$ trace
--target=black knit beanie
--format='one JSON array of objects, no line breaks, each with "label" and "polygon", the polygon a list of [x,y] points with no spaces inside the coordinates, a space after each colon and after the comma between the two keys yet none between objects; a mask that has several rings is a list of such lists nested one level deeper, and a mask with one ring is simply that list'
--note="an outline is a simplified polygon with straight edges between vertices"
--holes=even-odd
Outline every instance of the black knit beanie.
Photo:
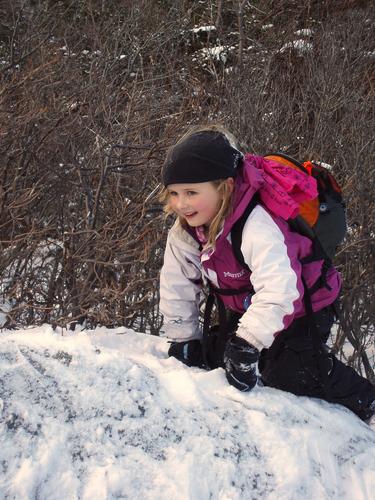
[{"label": "black knit beanie", "polygon": [[241,152],[232,146],[226,136],[219,132],[215,131],[200,131],[189,136],[174,147],[168,157],[163,172],[163,180],[164,186],[181,183],[198,183],[228,178],[229,177],[235,177],[237,167],[241,162],[243,155]]}]

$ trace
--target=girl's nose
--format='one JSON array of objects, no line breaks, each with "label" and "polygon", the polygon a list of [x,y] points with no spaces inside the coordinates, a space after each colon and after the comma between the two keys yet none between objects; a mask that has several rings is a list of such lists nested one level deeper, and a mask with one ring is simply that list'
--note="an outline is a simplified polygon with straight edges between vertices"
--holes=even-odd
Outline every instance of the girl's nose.
[{"label": "girl's nose", "polygon": [[183,196],[179,196],[177,202],[177,208],[181,210],[187,207],[187,201],[185,197]]}]

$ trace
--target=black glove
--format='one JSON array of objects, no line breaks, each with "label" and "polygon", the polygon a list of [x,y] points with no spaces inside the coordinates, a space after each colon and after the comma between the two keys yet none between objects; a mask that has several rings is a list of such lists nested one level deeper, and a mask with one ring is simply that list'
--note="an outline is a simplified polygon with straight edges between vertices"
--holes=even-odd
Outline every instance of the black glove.
[{"label": "black glove", "polygon": [[240,337],[234,336],[227,342],[224,354],[224,360],[226,376],[229,383],[241,391],[250,391],[255,385],[257,381],[256,367],[259,357],[259,350]]},{"label": "black glove", "polygon": [[188,366],[192,366],[203,367],[204,363],[203,358],[201,342],[197,339],[184,342],[172,342],[168,351],[168,355],[174,357]]}]

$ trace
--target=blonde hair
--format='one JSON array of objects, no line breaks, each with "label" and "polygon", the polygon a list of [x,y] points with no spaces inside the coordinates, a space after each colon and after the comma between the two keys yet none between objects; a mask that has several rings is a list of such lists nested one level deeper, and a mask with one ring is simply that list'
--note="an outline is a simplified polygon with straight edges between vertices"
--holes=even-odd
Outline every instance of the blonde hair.
[{"label": "blonde hair", "polygon": [[[223,226],[225,219],[232,211],[232,196],[233,190],[226,181],[228,179],[218,179],[220,180],[210,181],[217,190],[221,198],[221,202],[218,211],[216,215],[210,224],[208,231],[207,242],[204,248],[214,248],[216,239]],[[215,132],[226,137],[232,147],[239,149],[238,142],[234,135],[229,132],[225,127],[217,123],[215,124],[198,125],[189,128],[167,152],[166,162],[170,158],[176,146],[190,137],[190,136],[199,132]],[[164,211],[168,216],[174,213],[169,203],[169,195],[168,188],[164,187],[158,199],[164,204]],[[189,227],[186,221],[183,217],[178,217],[180,223],[184,228]]]},{"label": "blonde hair", "polygon": [[226,181],[226,179],[222,179],[217,181],[212,181],[222,199],[218,212],[210,224],[208,229],[208,233],[207,242],[205,246],[214,248],[215,246],[216,239],[223,226],[224,222],[228,215],[230,215],[232,211],[232,200],[233,190]]}]

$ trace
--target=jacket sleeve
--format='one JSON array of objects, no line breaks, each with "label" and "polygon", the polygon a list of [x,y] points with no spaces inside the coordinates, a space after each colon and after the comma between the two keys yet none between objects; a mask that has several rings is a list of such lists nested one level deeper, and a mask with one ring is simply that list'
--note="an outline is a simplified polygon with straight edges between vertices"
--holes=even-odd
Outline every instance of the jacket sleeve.
[{"label": "jacket sleeve", "polygon": [[[250,306],[241,318],[237,331],[237,335],[243,338],[259,349],[267,348],[272,344],[275,334],[288,327],[294,317],[296,310],[300,310],[303,297],[303,285],[301,277],[302,270],[298,255],[298,243],[292,239],[287,241],[289,228],[285,222],[280,220],[280,227],[262,206],[257,206],[250,215],[244,227],[241,248],[244,258],[251,271],[251,280],[254,292]],[[279,229],[284,225],[283,230]]]},{"label": "jacket sleeve", "polygon": [[164,261],[160,276],[160,310],[164,317],[164,335],[174,341],[184,341],[202,337],[199,327],[199,303],[202,279],[199,248],[195,241],[181,228],[175,224],[168,235],[164,257]]}]

